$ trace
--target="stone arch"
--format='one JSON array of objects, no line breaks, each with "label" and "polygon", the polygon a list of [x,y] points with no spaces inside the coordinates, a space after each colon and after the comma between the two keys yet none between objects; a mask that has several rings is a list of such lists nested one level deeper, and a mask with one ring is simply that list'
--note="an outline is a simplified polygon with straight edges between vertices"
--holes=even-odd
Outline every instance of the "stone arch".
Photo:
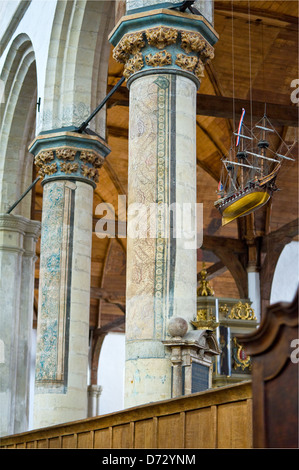
[{"label": "stone arch", "polygon": [[[78,126],[83,122],[106,94],[110,45],[108,41],[108,35],[114,25],[114,2],[98,2],[86,0],[71,2],[57,2],[50,43],[47,67],[44,102],[43,106],[42,131],[71,126]],[[101,136],[105,137],[105,116],[103,112],[102,115],[98,115],[91,125]]]},{"label": "stone arch", "polygon": [[[22,33],[15,38],[10,46],[0,78],[3,85],[3,93],[1,107],[1,117],[0,130],[1,134],[0,151],[0,193],[1,211],[5,212],[27,188],[32,180],[33,157],[28,153],[28,145],[32,139],[35,129],[37,86],[37,78],[35,56],[31,40],[27,35]],[[27,197],[14,211],[14,213],[30,218],[31,197]]]}]

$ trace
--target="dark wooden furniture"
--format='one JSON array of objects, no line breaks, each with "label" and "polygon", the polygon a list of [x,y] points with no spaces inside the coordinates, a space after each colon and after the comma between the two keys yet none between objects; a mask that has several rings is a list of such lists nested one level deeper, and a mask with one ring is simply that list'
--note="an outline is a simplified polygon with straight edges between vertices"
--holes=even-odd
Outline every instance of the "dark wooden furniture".
[{"label": "dark wooden furniture", "polygon": [[298,291],[292,303],[277,303],[269,307],[258,329],[252,333],[237,337],[240,343],[251,357],[252,363],[253,420],[253,448],[298,448],[298,380],[299,358],[298,305]]}]

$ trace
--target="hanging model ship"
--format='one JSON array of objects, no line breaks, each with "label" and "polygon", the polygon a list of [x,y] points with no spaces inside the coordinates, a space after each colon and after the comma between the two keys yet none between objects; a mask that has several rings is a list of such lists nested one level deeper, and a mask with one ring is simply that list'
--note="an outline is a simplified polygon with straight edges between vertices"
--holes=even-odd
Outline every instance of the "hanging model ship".
[{"label": "hanging model ship", "polygon": [[[244,124],[245,109],[242,109],[242,113],[238,129],[234,134],[233,142],[228,157],[222,160],[223,168],[221,179],[218,186],[218,200],[214,203],[216,208],[219,210],[222,216],[222,225],[225,225],[239,217],[247,215],[263,206],[271,197],[274,191],[278,190],[275,181],[284,159],[289,160],[295,160],[290,155],[293,146],[287,146],[276,131],[265,114],[263,118],[250,130]],[[270,143],[272,135],[276,140],[275,148],[279,148],[278,152],[272,149]]]}]

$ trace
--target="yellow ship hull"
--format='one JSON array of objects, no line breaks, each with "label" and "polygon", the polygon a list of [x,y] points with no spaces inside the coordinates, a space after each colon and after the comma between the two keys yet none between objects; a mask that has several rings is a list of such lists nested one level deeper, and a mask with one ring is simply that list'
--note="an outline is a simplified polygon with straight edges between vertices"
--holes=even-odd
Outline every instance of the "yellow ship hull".
[{"label": "yellow ship hull", "polygon": [[222,224],[223,226],[234,220],[239,217],[247,215],[261,207],[269,201],[270,195],[266,190],[260,190],[251,192],[240,197],[235,201],[224,207],[222,211]]}]

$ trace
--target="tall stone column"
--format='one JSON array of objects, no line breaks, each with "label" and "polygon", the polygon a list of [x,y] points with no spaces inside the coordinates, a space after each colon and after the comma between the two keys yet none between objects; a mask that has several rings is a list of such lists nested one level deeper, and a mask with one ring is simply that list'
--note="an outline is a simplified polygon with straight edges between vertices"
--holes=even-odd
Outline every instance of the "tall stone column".
[{"label": "tall stone column", "polygon": [[[203,17],[168,9],[149,10],[145,8],[122,18],[110,35],[110,41],[115,47],[113,53],[115,59],[124,64],[124,74],[130,94],[127,256],[126,327],[125,407],[171,398],[171,370],[170,349],[165,348],[163,341],[168,338],[167,327],[171,317],[182,317],[189,322],[196,317],[196,220],[196,95],[206,63],[213,58],[213,46],[217,39],[217,35],[212,27]],[[188,220],[192,224],[186,228]],[[193,227],[193,244],[191,239]]]},{"label": "tall stone column", "polygon": [[93,192],[98,178],[98,170],[109,150],[104,141],[97,137],[67,131],[56,132],[38,135],[31,145],[30,150],[35,156],[35,162],[43,179],[43,202],[38,316],[34,413],[34,427],[37,428],[87,417],[87,388],[90,288]]},{"label": "tall stone column", "polygon": [[21,216],[9,214],[0,214],[0,347],[1,351],[0,360],[0,436],[28,431],[29,415],[29,407],[30,357],[33,314],[34,272],[35,254],[35,247],[40,231],[40,222],[29,220]]}]

